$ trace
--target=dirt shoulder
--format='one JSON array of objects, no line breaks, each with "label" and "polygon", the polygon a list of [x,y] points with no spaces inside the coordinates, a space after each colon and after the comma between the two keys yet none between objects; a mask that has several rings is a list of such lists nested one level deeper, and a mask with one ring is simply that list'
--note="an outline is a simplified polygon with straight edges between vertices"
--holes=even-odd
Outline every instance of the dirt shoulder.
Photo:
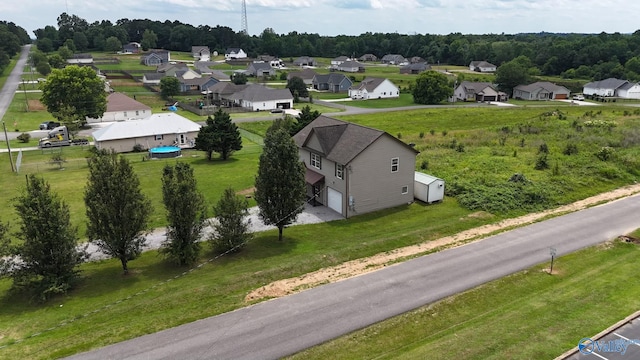
[{"label": "dirt shoulder", "polygon": [[279,280],[252,291],[245,297],[245,301],[250,302],[266,298],[277,298],[320,285],[345,279],[380,269],[384,266],[434,250],[459,246],[475,239],[480,240],[484,237],[504,230],[533,223],[549,216],[553,216],[580,210],[596,205],[640,193],[640,184],[636,184],[598,195],[567,205],[541,212],[529,214],[516,218],[504,220],[494,224],[490,224],[464,231],[454,235],[415,245],[405,247],[382,253],[369,257],[346,262],[338,265],[321,269],[298,277]]}]

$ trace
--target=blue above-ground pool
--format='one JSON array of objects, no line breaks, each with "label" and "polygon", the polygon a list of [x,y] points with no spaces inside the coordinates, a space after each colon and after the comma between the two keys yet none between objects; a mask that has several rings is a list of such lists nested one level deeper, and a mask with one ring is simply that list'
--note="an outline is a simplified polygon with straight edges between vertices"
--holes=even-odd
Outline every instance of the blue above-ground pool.
[{"label": "blue above-ground pool", "polygon": [[174,146],[165,146],[161,147],[156,147],[149,150],[149,156],[151,159],[158,158],[173,158],[181,156],[181,148]]}]

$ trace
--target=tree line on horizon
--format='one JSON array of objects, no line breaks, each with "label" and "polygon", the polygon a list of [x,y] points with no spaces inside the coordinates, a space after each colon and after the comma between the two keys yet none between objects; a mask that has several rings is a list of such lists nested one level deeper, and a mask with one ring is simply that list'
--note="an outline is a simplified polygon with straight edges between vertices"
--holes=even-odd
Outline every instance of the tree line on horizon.
[{"label": "tree line on horizon", "polygon": [[5,70],[10,63],[11,58],[12,58],[19,53],[22,45],[31,43],[31,39],[25,29],[12,22],[0,21],[0,74],[3,74]]},{"label": "tree line on horizon", "polygon": [[431,34],[365,33],[355,36],[348,35],[324,36],[314,33],[301,33],[294,31],[284,34],[278,34],[271,28],[264,29],[260,35],[248,35],[225,26],[193,25],[167,20],[163,22],[146,19],[119,19],[115,24],[107,20],[90,23],[78,16],[62,13],[57,20],[57,27],[49,25],[34,31],[39,49],[46,53],[55,51],[66,43],[75,52],[114,50],[129,42],[140,42],[144,49],[159,48],[176,51],[190,51],[192,45],[207,46],[213,51],[223,52],[230,47],[242,48],[252,57],[267,54],[286,59],[304,55],[329,58],[344,55],[358,57],[368,52],[382,58],[385,54],[398,54],[407,57],[419,56],[432,64],[442,64],[468,66],[471,61],[487,61],[498,66],[521,56],[526,56],[542,75],[549,75],[598,80],[611,77],[640,81],[640,29],[631,34],[612,33],[586,34],[529,33],[515,34],[484,34],[480,35],[456,33],[445,35]]}]

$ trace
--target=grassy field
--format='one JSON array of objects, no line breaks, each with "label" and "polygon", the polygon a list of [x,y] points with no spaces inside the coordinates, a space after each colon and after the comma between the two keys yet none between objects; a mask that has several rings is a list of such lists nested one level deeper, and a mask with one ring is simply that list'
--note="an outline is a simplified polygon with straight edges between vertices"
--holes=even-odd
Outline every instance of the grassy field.
[{"label": "grassy field", "polygon": [[[198,179],[199,190],[203,192],[207,202],[212,205],[217,202],[225,187],[231,186],[238,191],[253,187],[253,175],[257,170],[258,158],[261,151],[261,147],[243,138],[243,149],[235,153],[229,161],[207,161],[204,153],[197,151],[183,151],[183,158],[143,161],[144,153],[134,153],[123,155],[129,159],[140,179],[143,192],[150,197],[154,209],[151,219],[151,227],[161,227],[166,223],[164,208],[162,202],[161,180],[162,168],[167,164],[172,164],[178,161],[190,163]],[[78,227],[80,236],[84,238],[86,222],[83,200],[83,190],[85,186],[88,172],[85,157],[89,156],[88,147],[84,149],[75,146],[48,150],[28,151],[24,152],[20,174],[11,173],[7,153],[0,154],[0,163],[5,170],[0,175],[0,198],[9,200],[17,196],[24,186],[24,174],[37,173],[50,183],[52,189],[70,205],[72,224]],[[59,170],[57,165],[49,163],[52,153],[61,151],[67,161],[64,165],[64,170]],[[0,221],[13,221],[15,217],[13,206],[2,206],[0,210]]]},{"label": "grassy field", "polygon": [[355,100],[351,101],[338,102],[338,104],[342,104],[347,106],[351,106],[365,108],[377,108],[375,109],[386,108],[412,106],[416,105],[413,100],[413,95],[406,93],[401,93],[399,97],[400,98],[386,99]]},{"label": "grassy field", "polygon": [[[82,265],[83,279],[81,286],[67,295],[43,305],[35,305],[18,295],[7,292],[10,285],[9,280],[0,280],[0,347],[52,327],[56,329],[0,350],[0,358],[55,358],[185,323],[245,306],[244,297],[249,291],[278,279],[295,276],[357,258],[432,239],[483,224],[497,218],[479,218],[462,209],[453,201],[447,201],[437,206],[411,205],[335,222],[286,228],[283,242],[277,242],[277,230],[258,234],[242,252],[232,256],[224,257],[169,283],[165,281],[186,270],[164,262],[155,251],[147,252],[140,258],[129,263],[132,275],[123,278],[119,262],[110,260]],[[58,326],[61,322],[70,322],[67,326]],[[425,225],[424,218],[434,219]]]},{"label": "grassy field", "polygon": [[[133,337],[244,306],[243,298],[248,291],[275,280],[289,277],[407,245],[427,241],[511,216],[572,201],[634,182],[640,169],[637,131],[640,115],[630,108],[604,106],[597,109],[571,107],[560,112],[555,108],[461,108],[429,109],[344,117],[350,121],[384,130],[421,150],[416,167],[446,180],[447,186],[458,198],[447,197],[442,204],[427,206],[416,204],[331,223],[286,228],[284,243],[276,243],[277,232],[261,233],[239,254],[221,259],[170,283],[164,281],[183,271],[163,262],[154,251],[131,263],[133,276],[122,278],[117,261],[106,261],[83,265],[83,282],[80,288],[43,306],[30,304],[18,295],[7,292],[10,281],[0,280],[0,330],[0,345],[13,342],[52,327],[56,329],[0,350],[0,357],[54,358]],[[209,204],[213,204],[226,186],[233,185],[236,190],[252,187],[260,150],[258,145],[247,145],[228,162],[206,162],[202,153],[187,153],[180,161],[189,161],[194,167],[200,186]],[[50,155],[32,151],[23,166],[36,163],[36,169],[71,206],[74,224],[83,227],[82,191],[86,178],[82,149],[70,148],[68,168],[64,172],[45,164]],[[129,158],[154,204],[153,225],[162,227],[164,215],[160,201],[160,177],[162,165],[176,160],[142,161],[142,154],[128,154]],[[13,199],[22,186],[22,176],[9,174],[5,153],[0,158],[6,169],[0,176],[0,198]],[[543,142],[548,146],[551,169],[534,170],[536,158]],[[253,133],[263,134],[270,122],[239,124]],[[599,160],[595,155],[603,146],[614,146],[615,154],[606,161]],[[530,182],[513,188],[508,180],[515,173],[522,173]],[[0,220],[14,220],[13,210],[8,206],[0,210]],[[526,198],[527,202],[515,197],[514,189],[531,196],[540,193],[548,198]],[[564,155],[563,150],[568,142],[577,144],[578,154]],[[163,284],[116,305],[119,301],[159,283]],[[592,127],[589,123],[602,125],[616,123],[615,127]],[[57,325],[75,319],[66,327]]]},{"label": "grassy field", "polygon": [[640,283],[628,280],[637,277],[637,260],[640,250],[636,244],[616,242],[605,246],[598,246],[559,258],[554,264],[554,276],[549,276],[547,263],[486,284],[474,289],[382,322],[297,354],[290,359],[456,359],[551,359],[576,346],[580,338],[592,336],[637,310],[640,305]]}]

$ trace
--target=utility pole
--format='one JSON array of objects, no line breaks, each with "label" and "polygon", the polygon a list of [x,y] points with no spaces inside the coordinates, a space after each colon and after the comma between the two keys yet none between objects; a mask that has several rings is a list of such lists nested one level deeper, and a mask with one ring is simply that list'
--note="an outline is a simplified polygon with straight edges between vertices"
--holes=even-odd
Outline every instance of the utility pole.
[{"label": "utility pole", "polygon": [[12,157],[11,149],[7,133],[5,121],[2,121],[5,137],[5,138],[7,145],[10,163],[11,165],[12,172],[15,172],[15,170]]},{"label": "utility pole", "polygon": [[28,99],[27,97],[26,84],[24,79],[22,79],[23,90],[24,92],[26,108],[26,112],[27,112],[31,111],[29,109]]}]

